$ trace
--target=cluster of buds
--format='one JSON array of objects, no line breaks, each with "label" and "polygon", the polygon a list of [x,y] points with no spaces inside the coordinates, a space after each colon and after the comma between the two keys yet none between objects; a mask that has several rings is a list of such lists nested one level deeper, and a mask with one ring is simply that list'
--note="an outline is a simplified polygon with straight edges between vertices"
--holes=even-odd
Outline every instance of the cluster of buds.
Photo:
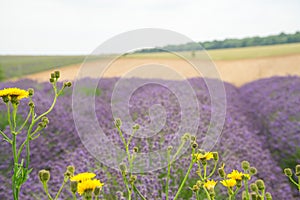
[{"label": "cluster of buds", "polygon": [[60,77],[60,72],[58,71],[53,72],[55,73],[51,73],[51,76],[49,80],[51,84],[52,83],[53,83],[57,81]]},{"label": "cluster of buds", "polygon": [[296,164],[295,171],[294,175],[298,178],[298,182],[294,180],[293,175],[292,169],[288,168],[286,168],[284,169],[284,173],[297,188],[298,188],[298,189],[300,193],[300,164],[298,164],[297,166]]},{"label": "cluster of buds", "polygon": [[256,183],[252,183],[250,186],[250,188],[252,192],[251,191],[251,196],[252,200],[258,200],[266,198],[268,200],[272,200],[272,195],[268,192],[265,193],[266,188],[265,187],[264,181],[260,179],[259,179],[254,182]]}]

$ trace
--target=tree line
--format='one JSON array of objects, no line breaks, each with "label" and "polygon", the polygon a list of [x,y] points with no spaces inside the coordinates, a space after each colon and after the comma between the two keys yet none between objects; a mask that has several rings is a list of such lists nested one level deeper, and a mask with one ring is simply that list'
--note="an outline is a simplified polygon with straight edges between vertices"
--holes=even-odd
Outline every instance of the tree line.
[{"label": "tree line", "polygon": [[147,49],[143,49],[135,52],[136,53],[149,53],[153,52],[176,51],[193,51],[207,49],[218,49],[233,48],[244,47],[259,46],[272,45],[279,44],[294,43],[300,42],[300,33],[298,30],[296,33],[292,34],[287,34],[283,32],[277,35],[273,35],[262,37],[257,36],[253,37],[249,37],[241,39],[233,39],[217,40],[202,42],[196,42],[177,45],[168,45],[163,47],[159,47]]}]

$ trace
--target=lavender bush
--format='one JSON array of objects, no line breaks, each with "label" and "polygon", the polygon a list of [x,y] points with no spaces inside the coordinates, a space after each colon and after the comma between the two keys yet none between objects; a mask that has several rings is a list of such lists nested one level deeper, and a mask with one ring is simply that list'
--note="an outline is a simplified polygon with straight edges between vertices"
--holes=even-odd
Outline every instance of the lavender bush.
[{"label": "lavender bush", "polygon": [[[236,169],[245,158],[258,169],[257,178],[263,179],[272,195],[279,199],[296,199],[292,194],[290,185],[278,165],[278,157],[274,157],[272,153],[275,146],[284,150],[295,147],[300,143],[292,142],[284,146],[281,140],[277,140],[270,143],[262,131],[266,124],[273,124],[272,118],[266,118],[260,123],[265,115],[259,113],[265,113],[264,106],[257,100],[252,95],[259,93],[259,87],[252,86],[252,90],[249,85],[239,89],[229,84],[225,84],[227,97],[227,107],[226,122],[221,136],[212,150],[220,152],[221,162],[226,162],[226,169]],[[65,167],[69,165],[75,165],[78,172],[91,171],[98,175],[105,184],[102,194],[103,199],[124,199],[127,195],[122,177],[116,170],[102,164],[93,157],[82,145],[76,131],[72,117],[71,92],[65,91],[56,106],[48,116],[52,126],[46,128],[47,134],[41,134],[36,143],[32,143],[31,150],[31,164],[34,168],[32,174],[24,185],[23,190],[20,194],[20,199],[47,199],[36,175],[40,169],[47,169],[51,171],[50,192],[56,192],[60,187],[62,175],[65,171]],[[168,148],[170,142],[174,137],[173,133],[177,130],[180,123],[180,110],[175,96],[165,88],[155,85],[141,87],[135,92],[130,100],[130,113],[135,122],[141,126],[150,122],[148,109],[151,104],[162,104],[166,110],[167,116],[166,123],[160,133],[146,140],[138,138],[133,138],[129,148],[138,147],[140,152],[147,152],[155,150]],[[122,142],[117,131],[114,126],[114,119],[112,114],[110,101],[117,78],[102,79],[98,86],[96,98],[96,113],[100,125],[109,139],[119,147],[123,148]],[[167,178],[166,168],[149,173],[138,175],[136,185],[140,192],[148,199],[166,199],[165,186]],[[201,145],[203,136],[207,131],[211,114],[210,98],[203,79],[190,79],[190,83],[194,87],[200,106],[201,116],[199,120],[199,127],[197,133],[191,133],[197,135],[197,143]],[[40,84],[27,80],[14,83],[2,83],[1,87],[18,86],[33,88],[38,91],[32,99],[40,103],[36,105],[36,112],[42,112],[50,105],[51,89],[48,84]],[[170,172],[169,199],[173,199],[189,165],[190,153],[186,152],[178,161],[174,162]],[[4,142],[0,144],[1,152],[0,156],[1,182],[6,184],[1,185],[0,199],[9,199],[12,195],[9,190],[10,186],[9,171],[12,161],[9,156],[10,150]],[[193,191],[188,189],[193,187],[198,178],[196,169],[192,169],[179,199],[193,199]],[[97,80],[89,79],[81,80],[83,95],[93,95],[93,91],[88,88],[88,82]],[[296,101],[287,101],[280,100],[278,107],[287,108],[296,107]],[[71,199],[72,195],[67,186],[62,192],[61,199]],[[220,195],[214,199],[225,199],[222,194],[226,195],[226,188],[218,187],[216,189]],[[19,118],[24,118],[27,112],[20,106]],[[277,92],[277,99],[287,99],[286,94]],[[131,79],[131,84],[138,84],[140,79]],[[180,87],[181,81],[172,83]],[[252,108],[256,109],[256,113],[250,112]],[[297,78],[293,78],[294,82],[300,82]],[[213,176],[215,180],[220,180],[217,176]],[[253,176],[252,183],[257,179]],[[133,196],[133,199],[138,199],[138,196]],[[261,88],[266,92],[268,88]],[[20,104],[27,104],[26,100]],[[295,87],[294,83],[287,81]],[[3,104],[0,109],[4,110]]]}]

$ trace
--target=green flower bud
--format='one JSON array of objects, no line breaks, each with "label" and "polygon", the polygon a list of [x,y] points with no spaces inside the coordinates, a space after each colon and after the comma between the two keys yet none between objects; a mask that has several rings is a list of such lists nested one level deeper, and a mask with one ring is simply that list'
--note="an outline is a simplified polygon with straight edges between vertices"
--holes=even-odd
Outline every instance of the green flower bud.
[{"label": "green flower bud", "polygon": [[200,189],[203,185],[203,181],[202,183],[199,179],[196,183],[196,184]]},{"label": "green flower bud", "polygon": [[170,151],[172,151],[173,147],[172,146],[168,146],[167,150]]},{"label": "green flower bud", "polygon": [[182,142],[185,142],[190,139],[190,134],[189,133],[185,133],[181,138]]},{"label": "green flower bud", "polygon": [[219,160],[219,156],[218,152],[212,152],[213,154],[213,158],[216,162],[217,161]]},{"label": "green flower bud", "polygon": [[219,175],[221,178],[225,178],[226,174],[225,176],[225,172],[223,168],[219,168],[218,171]]},{"label": "green flower bud", "polygon": [[247,171],[250,167],[250,163],[247,161],[242,161],[241,165],[243,170]]},{"label": "green flower bud", "polygon": [[122,126],[122,122],[121,119],[117,118],[115,120],[115,126],[119,128]]},{"label": "green flower bud", "polygon": [[251,191],[256,192],[258,191],[258,188],[256,184],[255,183],[251,183],[253,184],[250,184],[250,187]]},{"label": "green flower bud", "polygon": [[131,175],[129,179],[129,183],[133,184],[137,179],[137,176],[133,175]]},{"label": "green flower bud", "polygon": [[272,195],[268,192],[264,195],[266,196],[266,200],[272,200]]},{"label": "green flower bud", "polygon": [[300,164],[298,164],[297,166],[296,164],[295,170],[295,174],[296,176],[300,176]]},{"label": "green flower bud", "polygon": [[191,147],[194,149],[195,149],[199,146],[198,145],[195,141],[191,143]]},{"label": "green flower bud", "polygon": [[256,174],[257,173],[257,169],[254,167],[250,167],[249,170],[251,176]]},{"label": "green flower bud", "polygon": [[44,116],[45,117],[42,117],[41,121],[45,123],[45,124],[49,124],[49,119],[48,118]]},{"label": "green flower bud", "polygon": [[191,137],[191,141],[196,141],[196,136],[192,135]]},{"label": "green flower bud", "polygon": [[247,200],[247,196],[245,191],[243,191],[242,194],[242,200]]},{"label": "green flower bud", "polygon": [[101,187],[97,186],[94,190],[94,195],[96,196],[100,195],[101,189]]},{"label": "green flower bud", "polygon": [[77,192],[78,182],[76,181],[71,181],[70,184],[71,192],[75,194]]},{"label": "green flower bud", "polygon": [[255,183],[257,186],[259,190],[264,190],[265,189],[265,185],[263,181],[263,180],[260,179],[255,182]]},{"label": "green flower bud", "polygon": [[289,168],[285,168],[284,170],[284,174],[289,177],[293,176],[292,175],[292,170]]},{"label": "green flower bud", "polygon": [[133,150],[133,152],[138,153],[139,149],[138,147],[134,147]]},{"label": "green flower bud", "polygon": [[49,181],[50,177],[50,172],[46,170],[42,169],[44,170],[40,170],[38,174],[39,176],[40,181],[43,183],[47,183]]},{"label": "green flower bud", "polygon": [[38,125],[41,129],[46,127],[46,124],[43,122],[39,122]]},{"label": "green flower bud", "polygon": [[251,199],[254,200],[258,200],[258,197],[256,193],[254,192],[253,192],[249,195],[251,195]]},{"label": "green flower bud", "polygon": [[197,185],[193,185],[192,190],[193,192],[197,192],[199,189],[198,185],[196,184]]},{"label": "green flower bud", "polygon": [[29,87],[28,92],[29,96],[33,96],[34,94],[34,89],[30,88]]},{"label": "green flower bud", "polygon": [[121,163],[119,166],[119,167],[122,172],[126,172],[127,170],[126,164],[125,163]]},{"label": "green flower bud", "polygon": [[54,72],[55,78],[59,78],[60,76],[60,72],[58,71],[56,71]]},{"label": "green flower bud", "polygon": [[54,79],[55,78],[55,74],[53,73],[51,73],[51,78]]},{"label": "green flower bud", "polygon": [[69,171],[73,176],[75,172],[75,167],[71,165],[67,167],[67,171]]},{"label": "green flower bud", "polygon": [[137,124],[135,124],[133,127],[134,130],[137,130],[141,127]]},{"label": "green flower bud", "polygon": [[34,102],[32,101],[31,101],[27,104],[32,108],[36,107],[35,106]]},{"label": "green flower bud", "polygon": [[51,83],[55,82],[54,81],[54,78],[50,78],[49,81]]},{"label": "green flower bud", "polygon": [[237,188],[241,188],[242,184],[242,181],[240,180],[236,180],[237,185],[236,183]]},{"label": "green flower bud", "polygon": [[8,96],[3,96],[2,99],[4,103],[8,103],[9,101],[9,100]]},{"label": "green flower bud", "polygon": [[70,82],[65,82],[64,85],[64,87],[71,87],[72,85],[72,83]]}]

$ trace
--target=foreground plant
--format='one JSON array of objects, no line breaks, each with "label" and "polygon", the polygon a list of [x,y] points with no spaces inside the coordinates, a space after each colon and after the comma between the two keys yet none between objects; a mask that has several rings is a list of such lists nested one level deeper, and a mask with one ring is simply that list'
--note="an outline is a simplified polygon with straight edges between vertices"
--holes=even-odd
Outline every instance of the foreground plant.
[{"label": "foreground plant", "polygon": [[[33,168],[29,168],[30,160],[30,142],[38,138],[40,134],[38,133],[45,129],[49,123],[47,116],[53,109],[56,103],[57,99],[62,93],[65,88],[71,86],[71,82],[67,82],[63,84],[62,88],[58,89],[57,86],[57,82],[60,76],[60,72],[56,71],[51,74],[50,82],[52,84],[55,95],[52,104],[47,111],[38,116],[35,112],[35,105],[31,97],[35,94],[33,89],[24,90],[19,88],[7,88],[0,90],[0,96],[6,105],[7,109],[7,120],[9,125],[10,133],[9,135],[4,133],[4,131],[0,130],[1,136],[2,134],[4,140],[10,144],[12,148],[13,164],[12,188],[13,194],[13,199],[18,200],[21,187],[27,180],[32,169]],[[21,100],[29,97],[29,111],[27,116],[23,123],[20,125],[17,124],[17,117],[18,107]],[[17,136],[26,128],[24,127],[28,127],[26,137],[24,141],[18,147]],[[25,152],[25,158],[22,157],[24,150]]]},{"label": "foreground plant", "polygon": [[50,172],[46,170],[40,170],[38,175],[41,182],[43,186],[44,192],[46,193],[48,200],[58,200],[61,193],[64,188],[69,181],[70,183],[70,190],[73,196],[73,200],[77,200],[77,193],[81,196],[83,200],[98,200],[103,185],[104,185],[100,180],[96,179],[95,178],[96,174],[88,172],[80,173],[76,175],[74,175],[75,170],[75,166],[68,166],[66,171],[64,175],[63,183],[54,197],[49,193],[48,186],[48,182],[50,179]]},{"label": "foreground plant", "polygon": [[297,177],[298,181],[298,182],[295,181],[293,177],[293,173],[291,169],[290,168],[286,168],[284,169],[284,173],[289,179],[298,189],[299,193],[300,191],[300,164],[298,164],[297,166],[296,164],[295,171],[295,176]]}]

